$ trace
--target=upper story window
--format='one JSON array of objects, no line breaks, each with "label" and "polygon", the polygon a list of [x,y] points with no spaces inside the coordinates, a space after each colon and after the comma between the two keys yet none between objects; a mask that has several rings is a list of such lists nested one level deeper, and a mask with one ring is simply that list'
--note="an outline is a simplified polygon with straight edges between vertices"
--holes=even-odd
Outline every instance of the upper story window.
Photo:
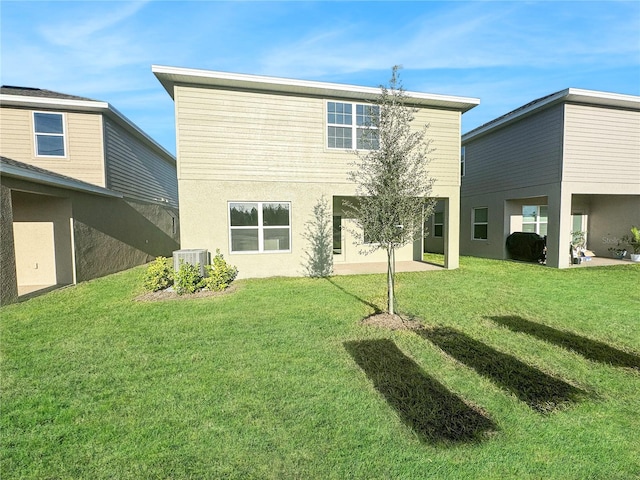
[{"label": "upper story window", "polygon": [[33,112],[36,155],[48,157],[65,157],[65,142],[64,117],[62,113],[57,113]]},{"label": "upper story window", "polygon": [[291,237],[290,202],[229,202],[231,252],[242,252],[246,253],[290,251]]},{"label": "upper story window", "polygon": [[461,155],[460,159],[461,173],[461,177],[464,177],[465,175],[466,166],[465,159],[465,148],[467,148],[463,146],[462,148],[461,146]]},{"label": "upper story window", "polygon": [[328,101],[327,106],[327,130],[328,148],[375,150],[379,148],[379,141],[376,129],[379,115],[379,106],[364,104]]}]

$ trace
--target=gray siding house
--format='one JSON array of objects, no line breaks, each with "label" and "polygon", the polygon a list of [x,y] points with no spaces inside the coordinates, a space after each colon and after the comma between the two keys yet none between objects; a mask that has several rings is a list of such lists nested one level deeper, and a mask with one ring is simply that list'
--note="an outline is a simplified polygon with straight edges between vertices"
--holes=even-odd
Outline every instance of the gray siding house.
[{"label": "gray siding house", "polygon": [[3,86],[0,92],[0,189],[2,213],[1,236],[1,304],[11,303],[21,296],[98,277],[144,263],[159,255],[169,255],[179,247],[177,178],[175,158],[108,103],[41,89]]},{"label": "gray siding house", "polygon": [[571,263],[570,246],[573,231],[586,231],[588,248],[599,256],[612,256],[608,250],[634,225],[640,225],[640,97],[636,96],[570,88],[536,100],[465,134],[462,138],[461,228],[460,243],[461,254],[501,259],[508,258],[504,240],[513,232],[534,232],[547,237],[547,266],[567,268]]}]

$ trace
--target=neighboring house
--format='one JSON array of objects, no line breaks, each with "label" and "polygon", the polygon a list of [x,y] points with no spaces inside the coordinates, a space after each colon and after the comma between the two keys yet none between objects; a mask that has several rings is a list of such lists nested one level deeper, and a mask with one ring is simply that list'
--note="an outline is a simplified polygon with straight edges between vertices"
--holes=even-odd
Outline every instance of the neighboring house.
[{"label": "neighboring house", "polygon": [[[244,277],[287,276],[301,275],[309,244],[304,235],[316,204],[324,196],[332,207],[335,264],[387,261],[383,251],[364,257],[353,241],[363,242],[362,234],[355,240],[350,233],[353,220],[343,211],[343,200],[353,197],[356,186],[346,177],[354,162],[361,124],[365,122],[369,104],[381,93],[379,88],[160,66],[152,66],[153,72],[175,102],[178,168],[181,220],[181,248],[186,249],[219,249]],[[477,99],[413,92],[407,92],[408,101],[418,109],[415,126],[430,125],[427,134],[436,150],[428,167],[430,175],[436,179],[432,195],[441,199],[445,210],[444,247],[446,268],[457,268],[459,260],[458,241],[460,166],[459,161],[461,114],[480,103]],[[423,247],[422,240],[398,250],[396,260],[421,260]]]},{"label": "neighboring house", "polygon": [[1,214],[1,303],[6,304],[16,300],[19,295],[94,278],[144,263],[159,255],[169,255],[179,247],[176,163],[173,156],[107,103],[40,89],[3,86],[0,91],[0,136]]},{"label": "neighboring house", "polygon": [[508,258],[505,241],[509,234],[520,231],[537,233],[547,237],[547,265],[562,268],[570,266],[571,231],[587,231],[587,248],[599,256],[612,256],[608,250],[634,225],[640,225],[640,97],[570,88],[539,99],[469,132],[462,137],[462,161],[464,165],[461,192],[461,254],[501,259]]}]

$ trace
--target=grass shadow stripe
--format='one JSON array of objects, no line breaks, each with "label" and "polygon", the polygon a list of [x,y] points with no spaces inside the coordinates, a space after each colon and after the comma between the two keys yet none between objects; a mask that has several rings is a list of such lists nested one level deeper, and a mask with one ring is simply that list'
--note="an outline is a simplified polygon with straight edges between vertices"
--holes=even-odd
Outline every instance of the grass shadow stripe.
[{"label": "grass shadow stripe", "polygon": [[478,441],[488,434],[497,431],[497,427],[491,419],[468,405],[439,382],[429,376],[411,359],[402,352],[393,341],[385,339],[345,342],[344,347],[372,382],[376,390],[381,393],[389,405],[395,409],[404,423],[410,427],[423,442],[436,443],[458,443]]},{"label": "grass shadow stripe", "polygon": [[419,335],[433,343],[453,358],[475,370],[479,374],[489,378],[497,385],[511,392],[533,409],[541,413],[548,413],[573,403],[577,402],[587,395],[586,392],[564,381],[549,375],[525,363],[510,355],[498,351],[454,329],[441,327],[416,331]]},{"label": "grass shadow stripe", "polygon": [[621,367],[640,369],[640,356],[635,355],[615,348],[607,344],[572,333],[560,330],[516,316],[491,316],[491,320],[515,332],[525,333],[547,342],[575,352],[590,360]]}]

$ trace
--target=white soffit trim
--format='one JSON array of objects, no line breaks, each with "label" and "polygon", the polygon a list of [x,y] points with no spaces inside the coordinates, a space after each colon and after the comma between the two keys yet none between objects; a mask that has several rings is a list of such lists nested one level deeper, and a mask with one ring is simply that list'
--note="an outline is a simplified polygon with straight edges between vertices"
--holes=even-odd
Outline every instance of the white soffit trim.
[{"label": "white soffit trim", "polygon": [[71,109],[76,111],[98,113],[104,114],[112,118],[131,133],[138,137],[155,149],[171,163],[175,165],[176,161],[175,157],[146,133],[119,111],[107,102],[97,101],[42,97],[34,97],[18,95],[0,94],[0,105],[5,106],[14,106],[32,108],[49,108],[65,110]]},{"label": "white soffit trim", "polygon": [[541,98],[508,113],[474,129],[462,136],[462,143],[483,135],[495,129],[510,123],[518,119],[525,117],[533,112],[547,108],[561,102],[619,108],[634,110],[640,110],[640,96],[571,88]]},{"label": "white soffit trim", "polygon": [[[152,65],[152,71],[172,98],[174,97],[173,86],[179,84],[213,86],[222,88],[267,91],[279,93],[287,93],[325,97],[371,100],[377,97],[381,93],[379,88],[276,77],[243,74],[176,67]],[[476,98],[462,97],[406,91],[407,97],[411,98],[415,104],[458,110],[465,112],[478,105],[481,101]]]}]

